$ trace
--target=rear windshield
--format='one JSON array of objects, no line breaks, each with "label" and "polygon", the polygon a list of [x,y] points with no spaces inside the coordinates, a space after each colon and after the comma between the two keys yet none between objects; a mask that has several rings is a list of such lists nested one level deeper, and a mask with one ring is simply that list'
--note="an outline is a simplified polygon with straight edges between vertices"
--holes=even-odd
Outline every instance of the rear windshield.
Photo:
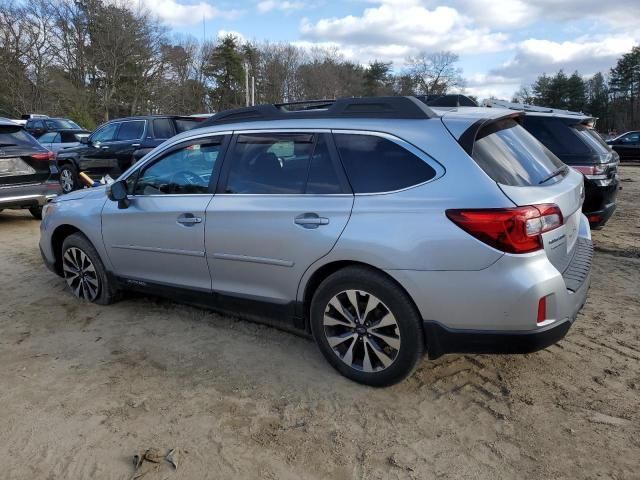
[{"label": "rear windshield", "polygon": [[80,129],[80,127],[74,122],[70,120],[64,119],[46,119],[45,122],[48,129]]},{"label": "rear windshield", "polygon": [[38,145],[37,141],[20,126],[0,126],[0,149],[7,149],[21,147],[27,147],[32,148]]},{"label": "rear windshield", "polygon": [[586,142],[594,153],[602,154],[606,154],[610,153],[609,147],[600,136],[593,129],[586,127],[582,125],[577,125],[572,128],[577,134],[581,138]]},{"label": "rear windshield", "polygon": [[477,136],[473,151],[473,157],[476,162],[492,179],[498,183],[511,186],[528,186],[541,184],[550,185],[561,180],[566,172],[552,178],[548,177],[565,165],[548,149],[537,140],[513,119],[506,119],[492,124],[482,129]]}]

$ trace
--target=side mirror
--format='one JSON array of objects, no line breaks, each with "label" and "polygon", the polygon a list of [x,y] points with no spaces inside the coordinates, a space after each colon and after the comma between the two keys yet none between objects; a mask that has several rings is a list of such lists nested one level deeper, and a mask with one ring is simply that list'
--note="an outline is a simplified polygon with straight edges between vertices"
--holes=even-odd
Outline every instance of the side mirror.
[{"label": "side mirror", "polygon": [[118,202],[118,209],[124,209],[128,208],[129,204],[127,186],[125,182],[121,180],[113,183],[107,187],[107,195],[110,200]]},{"label": "side mirror", "polygon": [[89,144],[89,137],[80,137],[80,143],[83,144]]}]

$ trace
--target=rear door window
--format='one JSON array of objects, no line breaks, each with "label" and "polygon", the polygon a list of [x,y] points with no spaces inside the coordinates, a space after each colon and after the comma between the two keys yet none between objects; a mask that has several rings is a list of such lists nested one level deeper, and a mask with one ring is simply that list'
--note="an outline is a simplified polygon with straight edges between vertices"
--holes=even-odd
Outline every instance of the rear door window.
[{"label": "rear door window", "polygon": [[157,139],[166,139],[171,138],[174,134],[173,126],[169,118],[160,118],[153,120],[153,125],[154,137]]},{"label": "rear door window", "polygon": [[46,143],[57,143],[56,140],[56,136],[57,138],[59,134],[56,132],[50,132],[41,136],[38,141],[43,144]]},{"label": "rear door window", "polygon": [[566,173],[556,176],[545,181],[550,175],[565,165],[547,148],[516,122],[512,119],[506,119],[491,124],[481,130],[476,139],[473,150],[473,158],[476,162],[492,179],[498,183],[511,186],[528,186],[541,184],[550,185],[561,180]]},{"label": "rear door window", "polygon": [[120,128],[117,135],[117,141],[136,140],[141,139],[143,135],[145,123],[144,119],[139,121],[128,121],[120,123]]},{"label": "rear door window", "polygon": [[374,135],[358,134],[336,133],[334,137],[339,154],[348,178],[355,193],[378,193],[395,191],[423,183],[435,177],[436,173],[434,169],[422,159],[402,146],[386,138]]},{"label": "rear door window", "polygon": [[231,164],[225,193],[246,194],[304,194],[309,169],[309,165],[314,146],[314,134],[310,133],[292,134],[267,134],[258,133],[254,134],[242,134],[238,136],[230,156]]}]

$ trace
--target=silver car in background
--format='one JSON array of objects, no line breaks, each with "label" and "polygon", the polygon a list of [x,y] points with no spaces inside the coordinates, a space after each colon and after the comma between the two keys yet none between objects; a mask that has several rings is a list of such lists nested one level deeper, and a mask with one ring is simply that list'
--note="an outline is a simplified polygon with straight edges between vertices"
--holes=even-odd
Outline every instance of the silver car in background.
[{"label": "silver car in background", "polygon": [[431,359],[450,352],[531,352],[545,347],[564,337],[584,303],[589,285],[592,253],[589,225],[580,210],[584,194],[582,176],[564,165],[517,123],[520,113],[497,109],[471,108],[434,111],[413,97],[354,98],[307,105],[268,105],[221,112],[196,129],[171,138],[125,172],[113,186],[76,191],[46,205],[40,243],[45,264],[64,279],[78,298],[102,304],[114,302],[122,290],[140,290],[243,315],[312,336],[329,363],[349,379],[375,386],[391,385],[410,375],[425,351]]},{"label": "silver car in background", "polygon": [[39,137],[38,140],[43,146],[56,154],[62,150],[80,146],[82,138],[87,138],[92,133],[86,130],[81,129],[79,130],[65,130],[48,132]]}]

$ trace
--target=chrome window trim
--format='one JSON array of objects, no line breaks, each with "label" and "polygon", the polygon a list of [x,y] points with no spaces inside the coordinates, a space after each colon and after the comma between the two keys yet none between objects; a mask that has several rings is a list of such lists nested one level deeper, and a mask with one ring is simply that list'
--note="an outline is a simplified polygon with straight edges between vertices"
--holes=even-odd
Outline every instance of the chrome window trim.
[{"label": "chrome window trim", "polygon": [[405,149],[422,160],[435,171],[435,175],[431,178],[423,182],[419,183],[400,189],[382,192],[354,193],[355,196],[368,196],[387,195],[402,192],[428,184],[441,178],[446,172],[446,168],[425,152],[409,142],[394,135],[384,132],[365,130],[333,129],[331,134],[349,134],[375,136],[389,140]]}]

